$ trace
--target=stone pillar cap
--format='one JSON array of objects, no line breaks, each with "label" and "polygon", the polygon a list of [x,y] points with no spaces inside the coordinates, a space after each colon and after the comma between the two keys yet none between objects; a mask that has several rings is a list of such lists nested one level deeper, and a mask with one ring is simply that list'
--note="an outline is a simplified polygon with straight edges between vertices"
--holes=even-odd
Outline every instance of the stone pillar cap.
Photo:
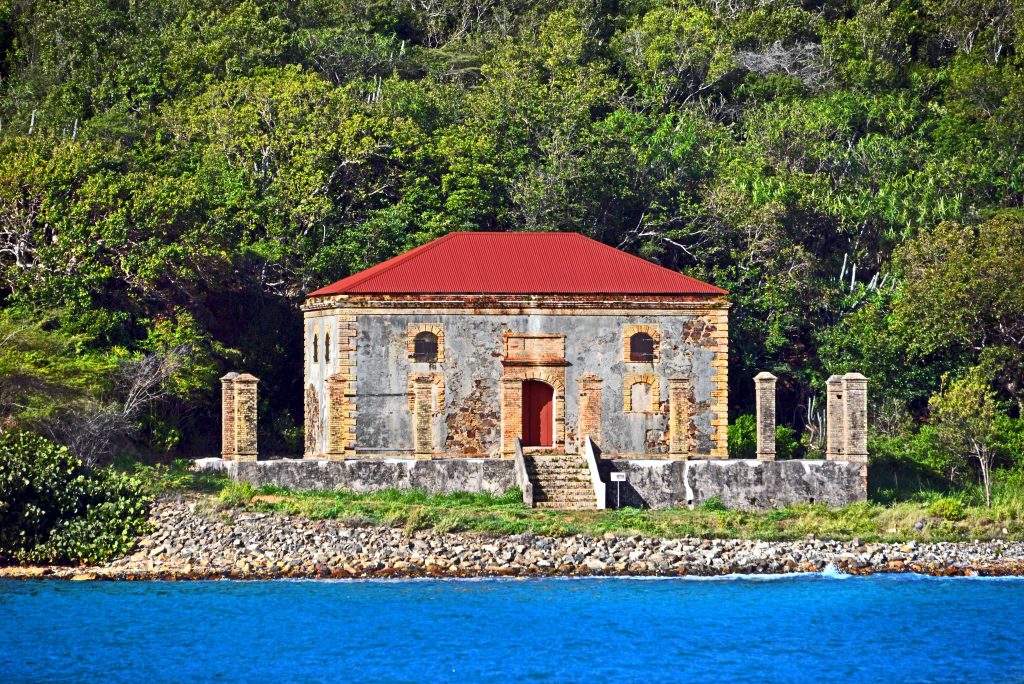
[{"label": "stone pillar cap", "polygon": [[259,382],[258,378],[248,373],[239,374],[234,378],[236,382]]},{"label": "stone pillar cap", "polygon": [[844,380],[862,380],[866,381],[868,379],[863,375],[856,372],[846,373],[843,377]]},{"label": "stone pillar cap", "polygon": [[240,375],[236,372],[231,371],[233,372],[229,372],[220,378],[221,381],[229,381],[237,378]]},{"label": "stone pillar cap", "polygon": [[842,381],[843,378],[844,377],[836,374],[832,374],[827,380],[827,383],[837,383]]},{"label": "stone pillar cap", "polygon": [[754,377],[755,381],[758,380],[777,380],[777,377],[769,372],[763,371]]}]

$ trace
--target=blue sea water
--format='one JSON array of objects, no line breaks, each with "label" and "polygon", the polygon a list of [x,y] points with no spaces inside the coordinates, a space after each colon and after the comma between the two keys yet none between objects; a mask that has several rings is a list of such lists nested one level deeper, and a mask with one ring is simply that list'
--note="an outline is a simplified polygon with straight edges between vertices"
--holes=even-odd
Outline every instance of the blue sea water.
[{"label": "blue sea water", "polygon": [[443,682],[464,681],[595,682],[1024,682],[1024,579],[939,579],[907,575],[858,578],[832,574],[770,578],[732,577],[713,579],[606,579],[198,582],[85,583],[50,581],[0,581],[0,680],[7,682]]}]

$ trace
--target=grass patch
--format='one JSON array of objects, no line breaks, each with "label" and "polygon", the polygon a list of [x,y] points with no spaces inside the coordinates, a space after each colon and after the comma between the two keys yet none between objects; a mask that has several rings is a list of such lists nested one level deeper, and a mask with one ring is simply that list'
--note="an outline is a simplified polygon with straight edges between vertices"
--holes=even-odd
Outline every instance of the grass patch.
[{"label": "grass patch", "polygon": [[934,497],[931,502],[915,501],[886,505],[868,502],[833,509],[821,504],[800,504],[768,511],[728,511],[718,500],[695,509],[652,510],[631,508],[601,511],[550,511],[525,508],[517,491],[497,496],[470,494],[431,495],[421,491],[388,490],[365,494],[346,492],[291,492],[277,488],[246,489],[244,485],[233,485],[221,497],[221,501],[245,502],[260,494],[275,494],[274,501],[258,500],[251,506],[257,510],[298,515],[314,519],[334,519],[401,528],[409,535],[424,528],[444,533],[463,531],[497,535],[530,533],[547,536],[616,534],[667,537],[747,538],[769,540],[801,539],[811,534],[820,538],[845,539],[860,538],[865,541],[946,541],[999,538],[1024,539],[1024,527],[1016,496],[991,510],[962,502],[971,498],[966,495],[949,505],[950,497]]},{"label": "grass patch", "polygon": [[720,499],[710,499],[695,509],[652,510],[631,508],[601,511],[552,511],[525,508],[517,488],[500,495],[460,493],[432,494],[418,490],[387,489],[366,494],[347,491],[295,491],[275,486],[254,487],[247,483],[233,483],[220,476],[198,476],[177,465],[170,467],[144,466],[155,481],[149,486],[160,492],[191,491],[211,496],[219,505],[301,516],[313,519],[336,519],[353,526],[384,525],[402,529],[409,535],[426,528],[440,532],[471,532],[494,535],[532,534],[550,536],[617,534],[665,537],[743,538],[770,540],[793,540],[809,536],[844,540],[858,538],[867,541],[956,541],[993,538],[1024,539],[1024,475],[1004,472],[993,487],[993,508],[985,509],[980,487],[950,491],[924,490],[902,494],[902,500],[884,503],[873,501],[833,509],[821,504],[799,504],[767,511],[729,511]]}]

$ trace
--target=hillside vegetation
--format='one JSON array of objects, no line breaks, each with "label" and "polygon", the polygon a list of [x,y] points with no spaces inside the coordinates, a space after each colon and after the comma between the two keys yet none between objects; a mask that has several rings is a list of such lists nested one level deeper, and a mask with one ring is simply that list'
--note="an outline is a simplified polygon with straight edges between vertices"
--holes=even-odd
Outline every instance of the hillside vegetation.
[{"label": "hillside vegetation", "polygon": [[763,369],[780,375],[780,419],[793,428],[793,454],[820,454],[824,380],[854,369],[870,377],[873,469],[884,491],[958,486],[989,464],[997,480],[1024,466],[1024,156],[1024,64],[1015,47],[1024,30],[1024,5],[1018,0],[623,0],[365,0],[0,0],[0,411],[5,425],[32,429],[68,446],[87,462],[102,462],[118,452],[203,454],[217,451],[217,376],[241,368],[262,378],[263,448],[274,453],[301,449],[301,331],[297,307],[304,293],[453,230],[573,230],[731,290],[731,416],[752,411],[752,376]]}]

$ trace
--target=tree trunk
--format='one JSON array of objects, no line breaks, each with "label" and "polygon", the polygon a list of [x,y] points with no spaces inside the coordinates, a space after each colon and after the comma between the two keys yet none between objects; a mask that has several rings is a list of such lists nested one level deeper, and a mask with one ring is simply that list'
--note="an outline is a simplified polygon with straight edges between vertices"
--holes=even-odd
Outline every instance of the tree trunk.
[{"label": "tree trunk", "polygon": [[978,459],[981,471],[983,486],[985,491],[986,507],[991,509],[991,483],[989,457],[986,449],[983,448],[975,452]]}]

